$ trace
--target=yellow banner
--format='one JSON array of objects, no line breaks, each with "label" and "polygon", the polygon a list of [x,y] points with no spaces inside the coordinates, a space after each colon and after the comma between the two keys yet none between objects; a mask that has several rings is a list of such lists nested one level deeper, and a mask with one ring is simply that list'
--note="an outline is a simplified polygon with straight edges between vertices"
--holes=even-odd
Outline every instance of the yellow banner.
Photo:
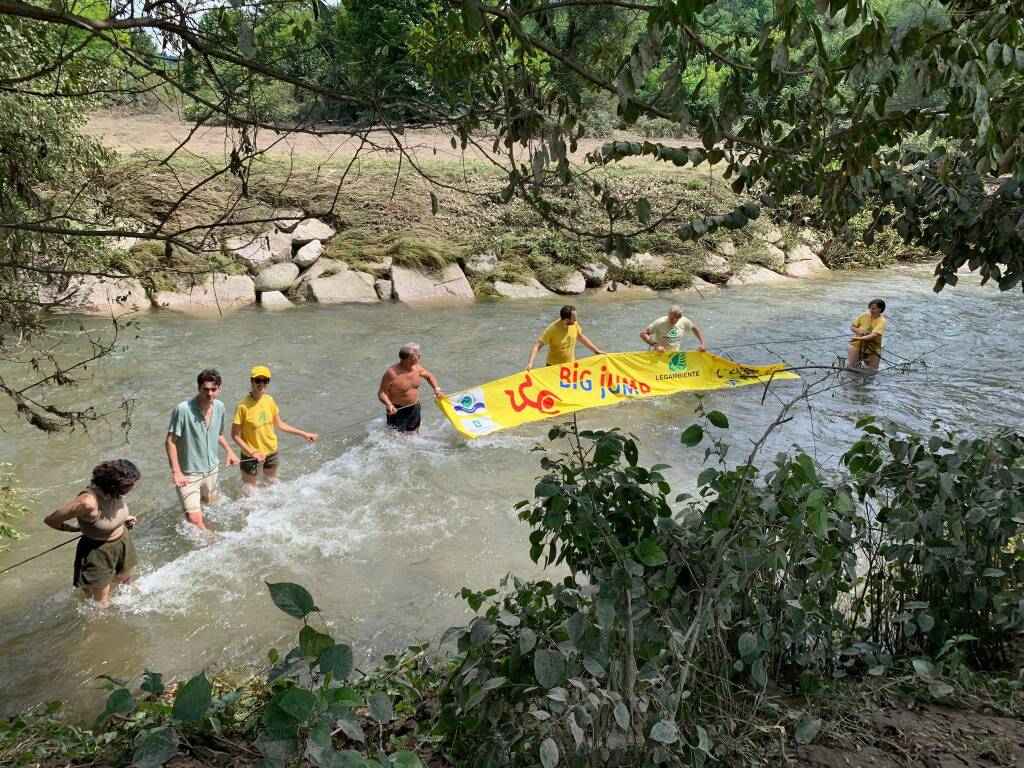
[{"label": "yellow banner", "polygon": [[798,375],[785,369],[786,363],[763,366],[747,366],[707,353],[696,351],[658,353],[648,352],[606,354],[588,357],[563,365],[555,365],[522,372],[449,395],[438,401],[440,408],[459,432],[472,439],[526,423],[568,414],[583,409],[612,405],[628,400],[668,395],[684,391],[710,390],[742,386],[782,379],[799,379]]}]

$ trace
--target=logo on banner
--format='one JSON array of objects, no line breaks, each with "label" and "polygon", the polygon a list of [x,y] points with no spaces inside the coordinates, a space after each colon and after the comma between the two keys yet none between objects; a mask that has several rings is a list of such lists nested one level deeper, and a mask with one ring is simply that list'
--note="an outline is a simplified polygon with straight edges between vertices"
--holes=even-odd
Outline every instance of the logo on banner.
[{"label": "logo on banner", "polygon": [[468,415],[476,414],[486,409],[482,390],[476,389],[451,398],[450,399],[453,409],[456,413]]},{"label": "logo on banner", "polygon": [[675,372],[685,371],[687,366],[686,352],[676,352],[670,359],[668,363],[668,370]]},{"label": "logo on banner", "polygon": [[528,395],[525,390],[533,386],[532,377],[527,373],[524,380],[517,389],[519,398],[517,403],[516,392],[512,390],[504,390],[505,394],[508,395],[510,405],[515,412],[519,413],[527,408],[531,408],[543,414],[552,415],[558,414],[558,410],[552,410],[561,399],[548,390],[541,390],[534,395]]}]

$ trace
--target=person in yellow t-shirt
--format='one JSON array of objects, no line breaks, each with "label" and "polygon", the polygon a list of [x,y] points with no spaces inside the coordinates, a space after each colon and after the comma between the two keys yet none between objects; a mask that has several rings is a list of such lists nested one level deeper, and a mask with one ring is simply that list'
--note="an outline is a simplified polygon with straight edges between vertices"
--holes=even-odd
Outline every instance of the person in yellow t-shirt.
[{"label": "person in yellow t-shirt", "polygon": [[868,310],[857,317],[849,329],[855,334],[848,348],[848,368],[859,368],[862,362],[873,371],[878,369],[881,358],[882,338],[887,326],[887,320],[881,316],[886,306],[884,300],[876,299],[869,303]]},{"label": "person in yellow t-shirt", "polygon": [[251,491],[257,483],[258,468],[262,464],[264,477],[270,482],[275,482],[278,466],[277,439],[275,428],[287,433],[299,435],[310,442],[315,442],[319,435],[299,430],[282,421],[277,404],[267,392],[271,376],[270,370],[265,366],[255,366],[250,372],[251,391],[237,406],[232,425],[232,437],[243,453],[240,464],[243,489]]},{"label": "person in yellow t-shirt", "polygon": [[548,345],[546,366],[559,365],[573,362],[575,358],[575,347],[577,340],[596,354],[603,354],[583,333],[577,321],[577,312],[575,307],[571,305],[564,305],[560,311],[560,318],[549,325],[532,347],[526,368],[527,372],[532,369],[535,358],[542,347]]}]

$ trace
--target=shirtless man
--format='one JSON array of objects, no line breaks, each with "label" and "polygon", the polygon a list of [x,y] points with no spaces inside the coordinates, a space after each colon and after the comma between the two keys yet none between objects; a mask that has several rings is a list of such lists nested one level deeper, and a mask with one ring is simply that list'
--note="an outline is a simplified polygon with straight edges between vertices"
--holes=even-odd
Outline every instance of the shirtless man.
[{"label": "shirtless man", "polygon": [[445,396],[433,375],[419,364],[422,352],[418,344],[408,342],[399,349],[399,363],[388,368],[381,380],[378,397],[387,409],[387,425],[399,432],[409,432],[418,433],[421,421],[421,409],[418,389],[423,377],[433,388],[435,397],[439,399]]}]

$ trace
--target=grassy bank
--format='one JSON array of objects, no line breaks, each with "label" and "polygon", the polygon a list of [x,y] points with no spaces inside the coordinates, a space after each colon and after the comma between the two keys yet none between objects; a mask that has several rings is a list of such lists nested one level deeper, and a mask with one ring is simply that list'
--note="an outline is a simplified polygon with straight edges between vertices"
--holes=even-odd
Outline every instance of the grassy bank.
[{"label": "grassy bank", "polygon": [[[690,168],[680,169],[650,162],[630,161],[603,169],[602,179],[607,189],[627,206],[641,198],[651,199],[653,220],[663,219],[655,231],[640,234],[631,241],[634,252],[663,257],[664,268],[625,267],[605,251],[603,242],[553,227],[517,197],[504,204],[498,196],[506,180],[500,171],[483,162],[421,162],[418,173],[390,159],[373,158],[325,163],[316,158],[266,156],[242,178],[221,173],[179,203],[177,198],[208,177],[217,166],[213,158],[179,156],[163,165],[147,154],[124,155],[103,179],[113,202],[126,217],[147,220],[172,210],[168,230],[183,232],[182,239],[201,250],[199,254],[152,243],[137,244],[123,265],[134,274],[148,274],[163,282],[178,280],[178,272],[201,268],[241,272],[243,267],[218,250],[217,242],[237,234],[257,234],[271,227],[268,220],[285,215],[318,214],[340,232],[327,246],[327,255],[369,272],[384,256],[412,266],[437,266],[485,252],[499,258],[498,268],[491,274],[472,278],[478,295],[492,294],[495,279],[516,282],[535,276],[548,285],[567,271],[598,262],[610,266],[607,279],[659,288],[687,287],[710,255],[723,252],[734,270],[749,262],[778,267],[764,248],[763,237],[770,230],[781,232],[784,244],[793,244],[814,213],[803,209],[795,221],[762,217],[741,230],[715,233],[696,241],[681,241],[673,231],[693,218],[734,208],[748,199],[731,193],[726,182]],[[822,233],[826,263],[839,268],[865,265],[878,267],[921,256],[902,247],[894,237],[879,237],[871,248]],[[598,231],[607,226],[607,211],[589,185],[570,188],[558,198],[552,214],[581,230]],[[437,212],[432,214],[431,191],[437,196]]]}]

